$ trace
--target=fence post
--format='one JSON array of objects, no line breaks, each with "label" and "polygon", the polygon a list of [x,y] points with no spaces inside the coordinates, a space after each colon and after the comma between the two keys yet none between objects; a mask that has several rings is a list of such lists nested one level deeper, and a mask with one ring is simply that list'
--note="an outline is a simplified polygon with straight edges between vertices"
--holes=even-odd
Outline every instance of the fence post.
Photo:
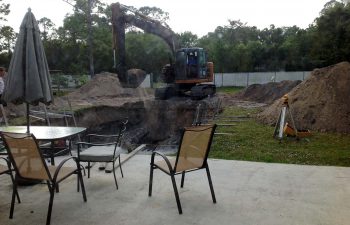
[{"label": "fence post", "polygon": [[224,75],[222,72],[221,76],[222,75],[221,81],[222,79],[222,85],[221,85],[223,88],[224,84],[224,79],[223,81],[224,77],[223,79]]},{"label": "fence post", "polygon": [[154,86],[153,79],[153,73],[150,73],[150,88],[154,89],[153,88]]},{"label": "fence post", "polygon": [[247,85],[246,85],[248,88],[249,84],[249,71],[247,74]]}]

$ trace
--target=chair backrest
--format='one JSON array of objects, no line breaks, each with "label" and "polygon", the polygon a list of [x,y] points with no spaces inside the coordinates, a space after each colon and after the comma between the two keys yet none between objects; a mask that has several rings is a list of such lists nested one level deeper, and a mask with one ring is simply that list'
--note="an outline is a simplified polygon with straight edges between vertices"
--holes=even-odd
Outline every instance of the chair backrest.
[{"label": "chair backrest", "polygon": [[206,164],[206,162],[209,152],[213,137],[216,127],[215,123],[214,125],[205,125],[188,127],[184,128],[184,131],[182,136],[180,145],[175,164],[175,171],[178,172],[186,170],[203,168]]},{"label": "chair backrest", "polygon": [[121,146],[121,142],[124,135],[127,127],[126,126],[128,122],[128,119],[124,119],[126,120],[121,121],[119,125],[118,131],[118,135],[116,141],[115,140],[116,145],[115,143],[114,153],[115,155],[115,153],[117,149],[117,148]]},{"label": "chair backrest", "polygon": [[0,122],[4,122],[5,126],[8,126],[8,121],[5,110],[4,109],[3,105],[0,101],[0,107],[1,113]]},{"label": "chair backrest", "polygon": [[48,168],[40,151],[37,143],[35,138],[32,134],[28,134],[10,133],[2,132],[1,136],[7,149],[10,159],[14,167],[16,172],[19,177],[27,179],[44,180],[52,180],[49,171],[48,173]]}]

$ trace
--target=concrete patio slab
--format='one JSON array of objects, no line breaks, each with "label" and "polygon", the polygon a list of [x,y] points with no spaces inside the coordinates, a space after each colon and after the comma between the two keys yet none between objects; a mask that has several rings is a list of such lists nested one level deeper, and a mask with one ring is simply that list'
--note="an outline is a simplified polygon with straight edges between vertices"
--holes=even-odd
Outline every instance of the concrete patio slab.
[{"label": "concrete patio slab", "polygon": [[[170,177],[159,171],[155,170],[152,197],[148,197],[148,186],[150,155],[143,155],[137,154],[123,165],[124,177],[122,179],[118,168],[117,173],[119,190],[115,189],[113,175],[98,171],[98,166],[92,167],[92,175],[90,179],[84,178],[88,201],[84,204],[81,193],[76,193],[76,179],[72,177],[60,185],[60,192],[55,197],[52,216],[52,225],[140,225],[169,224],[173,225],[196,224],[211,225],[228,224],[291,225],[340,225],[349,224],[350,218],[350,168],[338,167],[328,167],[274,164],[224,160],[208,160],[218,203],[213,205],[205,170],[187,173],[184,188],[179,188],[183,212],[182,216],[178,214]],[[17,224],[32,225],[45,224],[49,195],[46,185],[41,184],[32,186],[20,187],[19,192],[22,203],[15,206],[14,220],[8,219],[11,193],[10,179],[6,176],[0,176],[0,225],[13,225]],[[176,178],[179,185],[181,176]]]}]

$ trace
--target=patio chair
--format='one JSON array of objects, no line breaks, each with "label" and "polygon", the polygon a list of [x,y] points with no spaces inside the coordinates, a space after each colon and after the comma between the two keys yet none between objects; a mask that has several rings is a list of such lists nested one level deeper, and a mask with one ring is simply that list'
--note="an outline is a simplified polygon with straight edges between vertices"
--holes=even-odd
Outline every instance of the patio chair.
[{"label": "patio chair", "polygon": [[[47,216],[46,224],[49,225],[51,220],[51,215],[55,190],[55,188],[58,192],[58,184],[70,176],[76,174],[78,178],[78,185],[81,184],[83,198],[85,202],[87,201],[85,191],[83,180],[78,161],[73,156],[64,160],[57,166],[47,166],[35,138],[32,134],[6,133],[2,131],[1,136],[8,151],[10,160],[16,172],[14,182],[10,213],[10,219],[13,219],[13,214],[15,202],[15,194],[19,179],[31,181],[39,180],[46,181],[50,193],[50,197]],[[72,159],[76,161],[76,167],[63,167],[64,163]]]},{"label": "patio chair", "polygon": [[[91,163],[112,163],[113,167],[112,170],[115,182],[116,188],[118,190],[118,186],[115,172],[116,166],[115,168],[115,163],[118,158],[119,162],[120,171],[123,178],[123,173],[121,165],[120,157],[121,151],[121,146],[120,148],[121,141],[126,129],[126,124],[128,123],[128,119],[119,124],[118,130],[116,134],[112,135],[92,134],[87,134],[88,142],[77,142],[78,147],[77,154],[79,162],[86,162],[88,163],[87,167],[88,171],[88,178],[90,178],[90,173]],[[92,140],[96,138],[100,140],[97,142]],[[85,145],[86,149],[83,149]]]},{"label": "patio chair", "polygon": [[7,156],[7,152],[2,140],[1,139],[0,137],[0,155],[4,155]]},{"label": "patio chair", "polygon": [[2,102],[0,100],[0,107],[1,113],[0,120],[0,124],[3,122],[5,126],[8,126],[8,120],[6,114],[6,113],[3,106],[4,106]]},{"label": "patio chair", "polygon": [[[37,108],[39,110],[30,110],[30,117],[40,121],[45,122],[46,126],[56,125],[70,127],[68,126],[77,127],[77,122],[76,122],[74,114],[69,98],[65,97],[62,97],[62,106],[60,106],[60,111],[51,109],[53,108],[48,108],[48,106],[44,104],[39,104]],[[54,144],[55,154],[62,155],[68,152],[72,157],[72,144],[73,138],[64,139],[56,140]],[[52,142],[44,142],[40,141],[39,144],[40,148],[43,152],[43,155],[47,158],[51,157],[48,152],[52,151]],[[54,104],[51,104],[51,107],[58,108],[58,106]],[[78,140],[80,141],[80,135],[77,135]]]},{"label": "patio chair", "polygon": [[[3,157],[0,157],[0,159],[5,161],[6,163],[6,165],[4,165],[0,164],[0,175],[6,174],[10,176],[12,182],[13,188],[15,187],[14,184],[14,178],[12,172],[11,165],[9,160]],[[18,194],[17,188],[15,189],[14,189],[17,199],[18,203],[20,203],[20,198]]]},{"label": "patio chair", "polygon": [[[216,203],[216,199],[208,165],[207,160],[215,129],[216,129],[216,125],[203,125],[199,126],[195,126],[184,128],[176,158],[170,158],[170,159],[163,154],[156,151],[152,153],[150,167],[149,190],[149,196],[152,196],[153,169],[159,169],[169,175],[171,178],[172,183],[177,204],[179,214],[182,214],[182,209],[180,201],[177,187],[175,179],[175,175],[182,174],[181,183],[181,188],[183,188],[185,176],[185,173],[191,172],[196,170],[205,169],[207,174],[208,179],[212,197],[213,203]],[[155,162],[155,156],[162,156],[162,160]]]}]

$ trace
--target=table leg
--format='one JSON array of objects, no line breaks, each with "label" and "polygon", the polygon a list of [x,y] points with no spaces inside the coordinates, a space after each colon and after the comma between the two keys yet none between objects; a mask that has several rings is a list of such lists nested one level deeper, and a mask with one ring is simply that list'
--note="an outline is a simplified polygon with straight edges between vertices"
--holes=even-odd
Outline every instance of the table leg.
[{"label": "table leg", "polygon": [[54,141],[51,141],[51,150],[49,154],[50,154],[51,164],[53,167],[55,164],[54,157],[55,153],[54,150],[55,152]]}]

